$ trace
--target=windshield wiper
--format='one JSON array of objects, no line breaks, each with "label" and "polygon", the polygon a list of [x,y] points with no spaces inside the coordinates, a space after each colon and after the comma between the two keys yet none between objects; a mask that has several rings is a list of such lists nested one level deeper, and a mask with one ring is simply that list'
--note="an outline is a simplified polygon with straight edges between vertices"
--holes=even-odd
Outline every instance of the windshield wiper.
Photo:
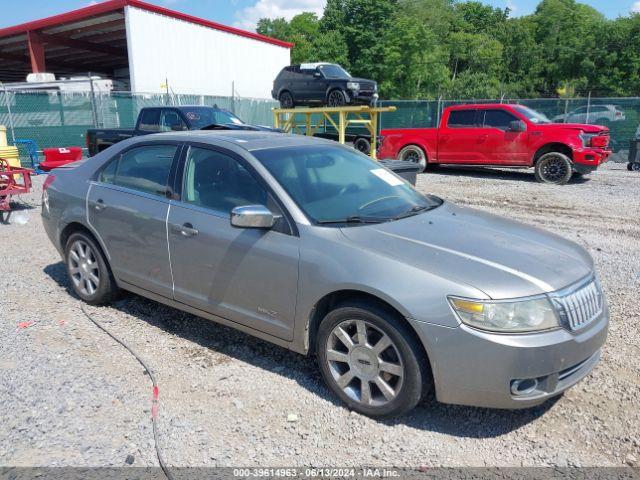
[{"label": "windshield wiper", "polygon": [[386,218],[366,217],[356,216],[351,216],[343,219],[323,220],[319,220],[315,222],[318,224],[328,224],[349,223],[353,223],[368,224],[379,223],[390,220]]},{"label": "windshield wiper", "polygon": [[417,214],[423,211],[432,209],[434,207],[432,206],[425,206],[427,205],[419,206],[417,205],[412,207],[408,210],[394,217],[393,216],[393,220],[396,220],[409,217]]}]

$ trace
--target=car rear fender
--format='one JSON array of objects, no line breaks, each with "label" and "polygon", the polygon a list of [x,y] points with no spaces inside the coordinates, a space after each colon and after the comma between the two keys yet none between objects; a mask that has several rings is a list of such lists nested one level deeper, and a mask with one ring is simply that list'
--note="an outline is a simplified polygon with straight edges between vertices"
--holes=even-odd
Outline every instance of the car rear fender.
[{"label": "car rear fender", "polygon": [[415,145],[421,148],[425,153],[428,159],[435,159],[436,155],[436,132],[431,132],[409,133],[400,129],[396,130],[383,130],[380,135],[384,137],[384,143],[389,142],[388,147],[392,150],[395,157],[397,157],[398,153],[405,147],[411,145]]}]

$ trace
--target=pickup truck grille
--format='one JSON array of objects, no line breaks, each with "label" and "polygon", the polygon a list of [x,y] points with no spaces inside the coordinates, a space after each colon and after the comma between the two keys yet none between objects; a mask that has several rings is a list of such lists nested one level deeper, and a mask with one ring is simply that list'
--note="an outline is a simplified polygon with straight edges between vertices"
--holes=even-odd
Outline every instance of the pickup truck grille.
[{"label": "pickup truck grille", "polygon": [[592,278],[586,284],[584,283],[574,289],[570,289],[565,293],[561,292],[556,296],[553,297],[553,301],[565,327],[572,331],[580,330],[596,319],[602,314],[604,306],[604,297],[598,282]]}]

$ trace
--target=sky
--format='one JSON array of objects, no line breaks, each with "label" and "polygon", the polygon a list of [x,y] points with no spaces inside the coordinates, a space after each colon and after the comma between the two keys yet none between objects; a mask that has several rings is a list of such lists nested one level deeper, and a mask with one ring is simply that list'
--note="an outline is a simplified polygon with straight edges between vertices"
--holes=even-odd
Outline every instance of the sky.
[{"label": "sky", "polygon": [[[321,15],[326,0],[146,0],[149,2],[186,13],[222,23],[254,31],[257,20],[264,17],[284,17],[288,19],[303,11],[313,11]],[[22,23],[86,6],[98,0],[25,0],[19,2],[15,0],[0,0],[0,28]],[[626,15],[632,11],[640,13],[640,0],[582,0],[610,18]],[[534,10],[539,0],[482,0],[483,2],[500,8],[509,7],[514,16],[526,15]]]}]

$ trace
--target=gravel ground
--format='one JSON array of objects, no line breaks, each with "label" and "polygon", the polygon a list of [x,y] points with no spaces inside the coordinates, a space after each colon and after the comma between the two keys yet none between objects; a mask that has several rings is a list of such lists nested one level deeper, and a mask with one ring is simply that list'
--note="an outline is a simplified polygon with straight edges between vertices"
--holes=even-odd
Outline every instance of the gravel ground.
[{"label": "gravel ground", "polygon": [[[601,363],[587,379],[560,398],[528,411],[503,411],[443,405],[429,400],[403,419],[379,422],[343,409],[323,384],[314,361],[224,327],[129,294],[112,307],[89,308],[112,332],[128,341],[156,372],[160,388],[159,440],[169,466],[333,466],[387,465],[402,466],[610,466],[637,465],[640,460],[640,371],[638,290],[640,286],[640,175],[628,172],[623,164],[609,164],[586,179],[558,187],[536,184],[530,172],[443,170],[419,176],[419,188],[458,203],[507,216],[557,232],[585,246],[595,259],[611,308],[611,329]],[[64,267],[41,227],[38,206],[14,212],[11,225],[0,225],[1,262],[0,385],[0,466],[121,466],[132,461],[134,466],[157,465],[150,422],[151,388],[149,379],[131,355],[86,319],[80,309],[80,302],[70,294]],[[35,206],[43,177],[37,177],[35,195],[21,197]]]}]

